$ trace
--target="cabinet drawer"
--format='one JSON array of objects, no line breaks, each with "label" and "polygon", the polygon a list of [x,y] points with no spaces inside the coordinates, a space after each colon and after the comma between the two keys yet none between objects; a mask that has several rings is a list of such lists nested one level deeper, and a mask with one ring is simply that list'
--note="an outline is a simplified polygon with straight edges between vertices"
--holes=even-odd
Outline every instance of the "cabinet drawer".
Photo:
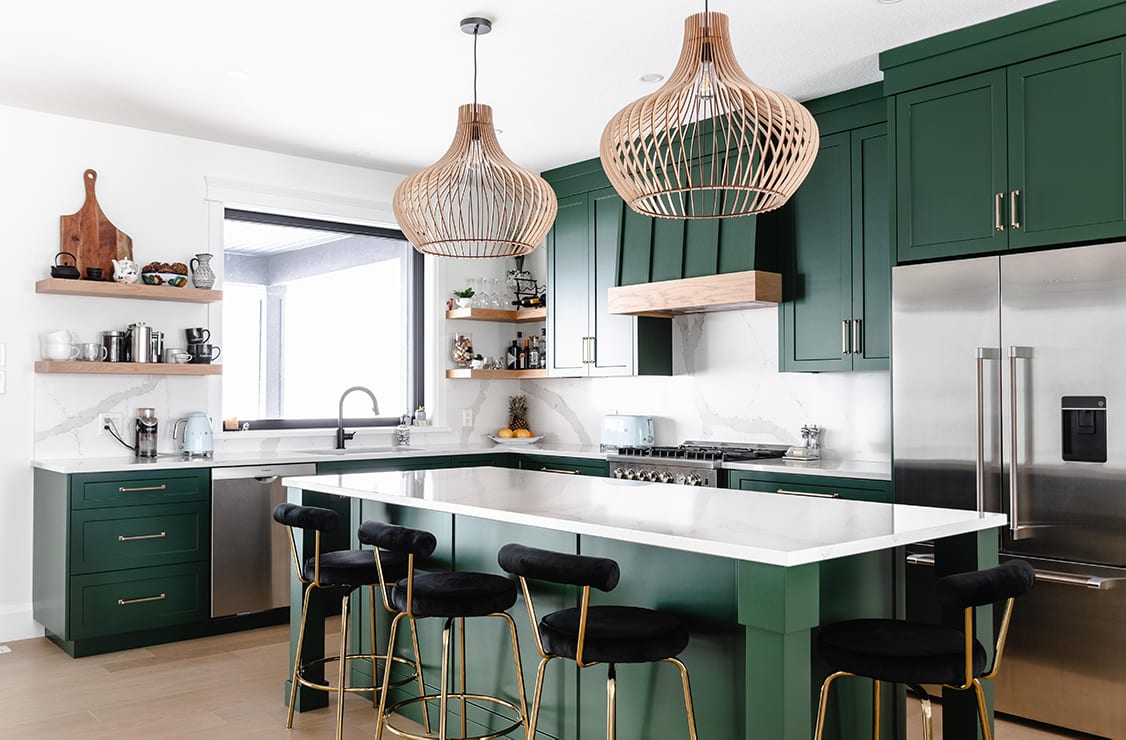
[{"label": "cabinet drawer", "polygon": [[209,552],[209,511],[206,502],[80,510],[73,512],[70,530],[71,542],[70,553],[71,573],[78,574],[206,560]]},{"label": "cabinet drawer", "polygon": [[608,462],[581,458],[547,457],[524,455],[516,455],[518,469],[525,470],[571,474],[600,477],[609,477]]},{"label": "cabinet drawer", "polygon": [[190,470],[186,471],[153,471],[147,474],[113,475],[72,475],[72,508],[79,509],[139,505],[204,500],[208,499],[209,475],[208,470]]},{"label": "cabinet drawer", "polygon": [[733,489],[774,493],[785,495],[808,495],[859,501],[868,501],[890,503],[892,499],[890,483],[847,478],[834,479],[825,477],[801,476],[774,476],[760,477],[732,470],[729,474],[728,487]]},{"label": "cabinet drawer", "polygon": [[70,630],[69,639],[79,639],[169,626],[205,620],[208,612],[208,583],[209,571],[207,561],[79,576],[71,577],[69,602]]}]

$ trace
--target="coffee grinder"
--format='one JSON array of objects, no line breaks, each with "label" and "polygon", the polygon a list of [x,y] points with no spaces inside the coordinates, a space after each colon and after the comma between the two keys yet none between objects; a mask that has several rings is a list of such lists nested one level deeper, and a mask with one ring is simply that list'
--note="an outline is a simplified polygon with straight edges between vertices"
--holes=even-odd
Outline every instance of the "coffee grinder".
[{"label": "coffee grinder", "polygon": [[135,454],[137,458],[157,458],[158,421],[153,408],[139,408],[137,418],[135,422]]}]

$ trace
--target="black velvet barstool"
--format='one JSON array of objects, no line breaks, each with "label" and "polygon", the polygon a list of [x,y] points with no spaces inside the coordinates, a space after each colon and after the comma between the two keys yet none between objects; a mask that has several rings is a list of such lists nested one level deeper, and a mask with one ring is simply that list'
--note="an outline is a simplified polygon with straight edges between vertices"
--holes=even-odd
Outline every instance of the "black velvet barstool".
[{"label": "black velvet barstool", "polygon": [[[879,739],[879,689],[881,681],[907,684],[922,701],[923,739],[928,740],[933,736],[930,698],[920,684],[940,684],[956,690],[973,690],[976,694],[978,714],[985,740],[991,740],[981,680],[993,679],[998,672],[1015,599],[1030,590],[1035,582],[1035,570],[1025,561],[1013,560],[994,568],[951,575],[938,580],[938,598],[945,607],[964,610],[964,624],[961,630],[947,626],[888,619],[859,619],[830,624],[821,629],[818,638],[819,654],[837,670],[825,679],[821,689],[815,740],[821,740],[830,686],[836,679],[847,676],[867,677],[874,681],[874,739]],[[1005,609],[998,632],[992,667],[987,670],[987,655],[984,647],[974,636],[974,607],[1005,601]]]},{"label": "black velvet barstool", "polygon": [[[381,740],[384,729],[409,740],[426,740],[423,736],[396,727],[388,721],[389,715],[408,705],[421,702],[424,712],[428,702],[436,701],[440,704],[439,740],[448,740],[447,721],[449,699],[459,700],[461,705],[459,738],[463,740],[487,740],[504,736],[519,728],[526,728],[528,715],[515,621],[505,612],[516,602],[516,590],[513,581],[497,574],[466,572],[442,572],[415,574],[413,566],[413,558],[423,552],[432,552],[437,543],[433,535],[425,531],[366,521],[361,530],[361,542],[376,546],[378,564],[390,555],[405,558],[407,563],[406,574],[391,588],[385,590],[385,606],[397,613],[391,623],[388,650],[392,649],[400,620],[439,617],[445,620],[442,639],[441,680],[439,693],[410,698],[388,706],[387,701],[390,686],[390,665],[386,664],[380,697],[375,740]],[[465,619],[471,617],[497,617],[507,622],[511,639],[520,706],[498,696],[469,693],[466,688],[465,639]],[[515,714],[515,720],[500,730],[473,736],[467,734],[467,701],[485,702],[508,708]],[[455,623],[458,627],[459,645],[460,691],[449,691],[450,637]],[[429,717],[425,714],[427,730],[429,736]]]},{"label": "black velvet barstool", "polygon": [[[303,606],[293,671],[286,727],[292,729],[298,685],[313,689],[335,693],[337,697],[337,717],[336,738],[341,740],[343,731],[344,697],[346,693],[371,692],[374,705],[378,688],[369,687],[352,687],[347,685],[348,661],[353,660],[371,661],[373,685],[379,674],[376,661],[399,662],[410,667],[411,675],[395,684],[400,685],[416,678],[421,692],[422,682],[421,669],[416,638],[413,663],[398,657],[387,659],[391,652],[390,647],[386,655],[374,654],[377,645],[374,616],[375,589],[406,575],[408,564],[407,557],[385,552],[380,560],[368,549],[321,552],[321,533],[335,531],[339,526],[339,515],[330,509],[283,503],[273,509],[273,519],[289,528],[292,557],[297,578],[304,586]],[[339,592],[341,600],[340,650],[338,654],[301,664],[301,658],[310,599],[315,590]],[[369,587],[371,654],[352,654],[348,652],[349,596],[356,588]],[[317,682],[306,678],[305,673],[311,666],[339,661],[338,679],[335,685]],[[315,534],[314,556],[300,562],[294,529],[312,529]]]},{"label": "black velvet barstool", "polygon": [[[616,663],[669,662],[680,671],[690,739],[696,740],[697,734],[688,671],[677,657],[688,645],[689,633],[682,621],[671,613],[643,608],[623,606],[590,606],[591,588],[607,592],[616,588],[620,575],[619,565],[612,559],[560,553],[508,543],[499,551],[498,562],[504,570],[519,577],[541,660],[538,668],[528,738],[534,737],[540,706],[546,666],[554,658],[573,659],[581,669],[601,663],[608,663],[606,728],[608,740],[616,738]],[[552,612],[537,621],[528,583],[528,578],[582,587],[581,606]]]}]

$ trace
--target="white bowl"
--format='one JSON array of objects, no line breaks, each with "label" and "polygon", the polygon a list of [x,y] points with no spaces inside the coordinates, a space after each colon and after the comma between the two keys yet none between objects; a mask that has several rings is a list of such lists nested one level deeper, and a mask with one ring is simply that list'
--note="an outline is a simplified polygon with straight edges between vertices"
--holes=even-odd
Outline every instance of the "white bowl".
[{"label": "white bowl", "polygon": [[524,445],[538,442],[544,438],[544,435],[524,438],[519,438],[515,437],[509,438],[502,438],[491,435],[485,435],[490,439],[498,444],[511,445]]}]

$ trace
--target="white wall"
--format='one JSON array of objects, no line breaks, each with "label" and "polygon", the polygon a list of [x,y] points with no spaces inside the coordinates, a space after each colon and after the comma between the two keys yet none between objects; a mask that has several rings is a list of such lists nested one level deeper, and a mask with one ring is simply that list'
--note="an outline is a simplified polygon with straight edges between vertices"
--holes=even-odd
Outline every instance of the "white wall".
[{"label": "white wall", "polygon": [[18,639],[42,633],[31,617],[32,472],[28,462],[34,457],[122,455],[122,449],[96,433],[98,411],[122,411],[128,419],[138,406],[154,406],[163,421],[193,409],[208,408],[217,391],[217,379],[113,376],[103,377],[34,375],[33,364],[38,358],[38,334],[63,327],[76,333],[81,341],[94,341],[99,331],[142,320],[173,335],[189,325],[218,326],[218,306],[44,295],[34,294],[34,281],[45,277],[59,243],[59,216],[77,211],[84,201],[83,170],[98,170],[97,197],[108,217],[132,238],[137,261],[187,261],[194,253],[207,251],[210,239],[204,177],[219,178],[361,201],[389,203],[400,175],[0,106],[0,162],[5,163],[0,193],[5,221],[5,257],[0,263],[0,342],[7,346],[6,394],[0,396],[0,557],[8,573],[0,582],[0,640]]}]

